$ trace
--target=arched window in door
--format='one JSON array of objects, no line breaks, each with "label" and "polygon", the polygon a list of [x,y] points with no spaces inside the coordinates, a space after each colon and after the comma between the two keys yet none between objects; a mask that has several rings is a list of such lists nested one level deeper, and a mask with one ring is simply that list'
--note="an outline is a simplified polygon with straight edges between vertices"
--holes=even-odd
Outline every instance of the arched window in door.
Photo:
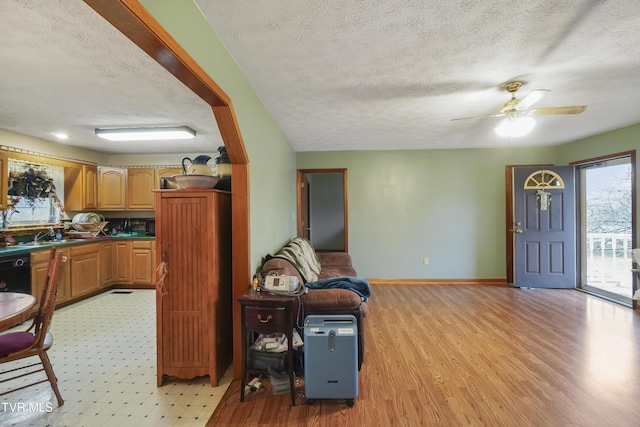
[{"label": "arched window in door", "polygon": [[562,179],[558,174],[554,172],[549,170],[541,169],[530,174],[526,179],[524,183],[524,189],[550,189],[548,188],[564,189],[565,187],[564,181]]}]

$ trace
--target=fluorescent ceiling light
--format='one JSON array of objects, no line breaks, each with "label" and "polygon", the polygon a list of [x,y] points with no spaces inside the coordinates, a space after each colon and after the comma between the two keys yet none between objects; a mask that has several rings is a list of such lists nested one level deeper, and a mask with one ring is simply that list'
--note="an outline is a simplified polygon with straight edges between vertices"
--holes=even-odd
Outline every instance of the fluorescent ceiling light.
[{"label": "fluorescent ceiling light", "polygon": [[496,134],[502,137],[521,137],[526,135],[532,131],[536,123],[534,119],[530,117],[509,117],[502,120],[495,129]]},{"label": "fluorescent ceiling light", "polygon": [[177,127],[153,127],[131,128],[95,128],[95,134],[100,137],[112,141],[138,141],[161,140],[170,140],[191,139],[196,136],[196,132],[187,126],[181,126]]}]

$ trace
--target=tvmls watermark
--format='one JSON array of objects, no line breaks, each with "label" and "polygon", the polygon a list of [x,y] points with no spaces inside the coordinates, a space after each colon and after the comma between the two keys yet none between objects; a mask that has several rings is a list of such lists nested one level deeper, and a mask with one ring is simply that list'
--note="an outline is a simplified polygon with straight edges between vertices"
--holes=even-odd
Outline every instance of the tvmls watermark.
[{"label": "tvmls watermark", "polygon": [[42,402],[18,402],[14,403],[8,402],[2,402],[1,407],[3,412],[22,413],[49,413],[53,411],[53,402],[40,403]]}]

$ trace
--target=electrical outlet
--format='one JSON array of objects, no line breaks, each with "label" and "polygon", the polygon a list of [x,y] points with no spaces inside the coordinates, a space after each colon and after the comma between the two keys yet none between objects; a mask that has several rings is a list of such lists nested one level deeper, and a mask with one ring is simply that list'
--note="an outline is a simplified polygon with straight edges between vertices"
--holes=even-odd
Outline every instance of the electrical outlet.
[{"label": "electrical outlet", "polygon": [[423,264],[425,265],[429,265],[429,258],[425,257],[424,259],[423,257]]}]

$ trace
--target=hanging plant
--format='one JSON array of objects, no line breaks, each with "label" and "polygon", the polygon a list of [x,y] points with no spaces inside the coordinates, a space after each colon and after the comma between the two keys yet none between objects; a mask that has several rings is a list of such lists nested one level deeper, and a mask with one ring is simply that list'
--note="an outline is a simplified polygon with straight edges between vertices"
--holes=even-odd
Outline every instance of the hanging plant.
[{"label": "hanging plant", "polygon": [[13,201],[17,203],[22,200],[26,201],[29,206],[35,206],[36,199],[48,198],[52,198],[57,207],[62,210],[62,204],[56,193],[54,181],[44,170],[36,170],[32,167],[25,171],[17,171],[13,170],[9,172],[8,190],[8,194]]}]

